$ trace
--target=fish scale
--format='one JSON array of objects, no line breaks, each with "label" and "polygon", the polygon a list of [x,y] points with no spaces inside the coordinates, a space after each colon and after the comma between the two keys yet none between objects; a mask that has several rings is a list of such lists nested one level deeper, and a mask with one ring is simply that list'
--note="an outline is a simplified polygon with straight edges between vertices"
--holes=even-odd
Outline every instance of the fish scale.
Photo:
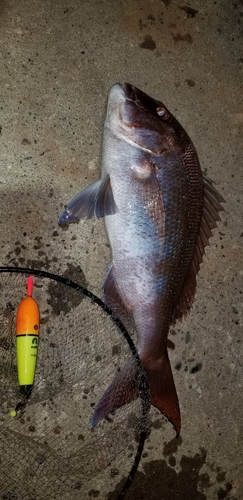
[{"label": "fish scale", "polygon": [[[167,340],[170,326],[189,312],[196,293],[196,278],[207,245],[222,209],[223,198],[214,187],[211,180],[202,175],[197,153],[189,136],[163,103],[152,98],[132,85],[114,84],[109,93],[103,138],[101,178],[80,192],[69,204],[58,222],[71,222],[78,219],[95,217],[104,217],[112,251],[112,261],[103,284],[104,298],[108,306],[123,320],[132,322],[136,328],[138,352],[148,379],[151,403],[172,422],[178,435],[181,427],[180,408],[167,351]],[[91,424],[96,426],[101,419],[138,396],[139,390],[137,368],[131,360],[121,370],[102,396],[95,408]]]}]

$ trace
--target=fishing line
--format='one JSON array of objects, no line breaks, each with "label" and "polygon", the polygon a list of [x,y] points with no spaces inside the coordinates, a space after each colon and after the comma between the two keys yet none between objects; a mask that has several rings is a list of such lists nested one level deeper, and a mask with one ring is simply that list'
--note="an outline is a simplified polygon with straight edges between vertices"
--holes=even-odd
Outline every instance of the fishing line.
[{"label": "fishing line", "polygon": [[135,457],[130,471],[123,487],[116,500],[122,500],[125,496],[132,482],[139,465],[148,429],[149,394],[148,383],[135,345],[130,335],[124,325],[114,313],[111,309],[110,310],[99,297],[83,286],[66,277],[54,274],[43,270],[8,266],[5,266],[0,268],[0,273],[6,273],[27,275],[31,275],[40,278],[45,278],[69,287],[79,292],[96,304],[108,315],[117,326],[126,342],[138,367],[140,375],[139,386],[139,393],[141,405],[141,413],[139,422],[140,430],[138,430],[139,436],[139,440]]}]

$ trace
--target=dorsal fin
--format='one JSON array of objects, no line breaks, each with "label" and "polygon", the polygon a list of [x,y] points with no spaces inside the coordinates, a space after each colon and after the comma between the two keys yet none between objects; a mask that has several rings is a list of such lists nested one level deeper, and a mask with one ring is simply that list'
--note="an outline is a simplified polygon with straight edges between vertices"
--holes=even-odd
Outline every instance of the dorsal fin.
[{"label": "dorsal fin", "polygon": [[218,191],[214,188],[211,180],[205,176],[203,178],[204,192],[203,208],[200,227],[194,253],[177,303],[174,309],[172,319],[174,323],[178,319],[182,319],[189,311],[192,305],[196,291],[196,278],[205,252],[205,248],[209,243],[209,239],[212,235],[212,229],[216,227],[217,223],[220,219],[219,212],[223,210],[221,203],[225,201]]}]

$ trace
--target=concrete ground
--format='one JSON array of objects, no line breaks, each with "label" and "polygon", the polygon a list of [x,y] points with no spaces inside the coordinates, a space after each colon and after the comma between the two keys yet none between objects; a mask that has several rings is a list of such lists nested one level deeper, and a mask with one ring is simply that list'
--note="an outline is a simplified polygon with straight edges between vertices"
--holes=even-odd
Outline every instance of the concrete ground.
[{"label": "concrete ground", "polygon": [[[100,147],[108,88],[114,83],[128,81],[165,103],[185,128],[196,146],[202,167],[215,182],[226,201],[222,220],[214,234],[201,267],[195,304],[189,317],[171,330],[169,352],[181,406],[182,420],[181,436],[176,440],[171,425],[154,410],[152,430],[146,444],[139,469],[126,500],[144,499],[157,500],[243,500],[243,432],[242,415],[243,367],[242,332],[243,314],[242,291],[243,267],[242,244],[242,206],[243,184],[242,155],[243,109],[242,95],[243,33],[243,1],[239,0],[232,2],[204,0],[194,0],[190,4],[180,0],[126,0],[110,2],[106,0],[56,0],[2,0],[0,5],[1,79],[0,121],[1,129],[0,179],[1,197],[0,211],[1,242],[0,265],[32,266],[67,275],[73,270],[72,277],[78,281],[81,268],[89,287],[99,289],[111,256],[103,222],[93,220],[74,225],[65,230],[57,226],[57,219],[64,206],[80,189],[99,177]],[[127,445],[108,467],[82,486],[81,490],[57,492],[55,498],[115,500],[124,481],[128,452]],[[4,478],[15,466],[0,448],[0,469],[5,464]],[[4,428],[13,432],[22,427],[16,419]],[[1,499],[19,498],[16,488],[12,497],[6,488]],[[32,415],[37,421],[49,417],[47,408],[44,417],[41,412]],[[69,413],[68,404],[62,401],[64,412]],[[18,463],[18,444],[13,455]],[[49,478],[49,484],[56,482],[54,476]],[[42,497],[29,494],[28,499]]]}]

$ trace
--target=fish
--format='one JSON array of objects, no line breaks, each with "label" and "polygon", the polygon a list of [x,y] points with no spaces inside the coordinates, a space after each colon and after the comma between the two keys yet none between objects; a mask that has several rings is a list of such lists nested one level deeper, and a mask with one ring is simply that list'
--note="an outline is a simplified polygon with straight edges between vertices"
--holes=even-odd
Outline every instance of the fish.
[{"label": "fish", "polygon": [[[206,247],[217,223],[224,199],[207,176],[202,173],[196,149],[187,133],[165,105],[129,83],[116,83],[109,91],[106,116],[104,126],[101,165],[101,178],[82,190],[66,207],[59,220],[60,224],[94,217],[104,217],[107,232],[112,252],[112,259],[103,284],[104,299],[108,307],[114,308],[119,318],[128,318],[135,326],[137,338],[137,350],[148,381],[151,404],[159,410],[172,424],[178,436],[181,429],[180,407],[167,349],[167,339],[171,325],[184,318],[192,307],[196,291],[196,280]],[[96,405],[91,423],[94,426],[109,414],[138,397],[139,393],[135,362],[129,361],[117,375]]]}]

